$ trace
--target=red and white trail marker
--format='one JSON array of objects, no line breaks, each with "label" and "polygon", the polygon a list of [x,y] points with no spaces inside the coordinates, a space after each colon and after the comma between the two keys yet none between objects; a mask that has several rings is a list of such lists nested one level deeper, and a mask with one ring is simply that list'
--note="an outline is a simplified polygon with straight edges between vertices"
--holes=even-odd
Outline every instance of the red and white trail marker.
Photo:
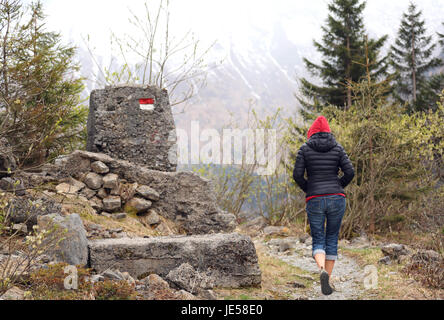
[{"label": "red and white trail marker", "polygon": [[155,99],[150,98],[148,99],[139,99],[140,109],[142,110],[149,111],[153,111],[154,109]]}]

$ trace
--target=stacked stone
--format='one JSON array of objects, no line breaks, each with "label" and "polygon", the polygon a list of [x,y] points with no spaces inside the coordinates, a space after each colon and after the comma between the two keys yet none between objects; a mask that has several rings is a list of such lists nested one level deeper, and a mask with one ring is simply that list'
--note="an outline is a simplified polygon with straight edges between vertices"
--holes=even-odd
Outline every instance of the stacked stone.
[{"label": "stacked stone", "polygon": [[[75,188],[74,196],[82,196],[89,200],[94,209],[103,215],[109,215],[116,218],[125,216],[122,212],[143,215],[143,224],[153,225],[159,219],[158,215],[169,221],[188,234],[206,234],[214,232],[232,232],[236,226],[235,216],[220,209],[217,205],[211,181],[204,179],[192,172],[166,172],[148,169],[130,162],[111,158],[110,156],[82,151],[77,151],[69,155],[55,160],[55,170],[58,183],[66,183],[59,186],[58,192],[69,194],[70,188]],[[115,188],[117,178],[119,187]],[[166,225],[160,223],[158,228]]]},{"label": "stacked stone", "polygon": [[[229,287],[258,286],[261,282],[261,273],[254,244],[249,237],[234,233],[224,234],[234,230],[236,226],[235,216],[222,210],[218,207],[211,182],[191,172],[177,172],[174,158],[175,142],[175,129],[167,92],[154,87],[108,87],[103,90],[96,90],[91,93],[87,149],[92,152],[76,151],[69,155],[57,158],[53,164],[45,166],[40,173],[22,173],[24,185],[19,188],[26,189],[48,183],[57,183],[56,192],[69,198],[87,200],[98,214],[122,220],[129,214],[141,216],[140,223],[154,227],[160,232],[166,220],[188,235],[147,238],[128,238],[123,229],[105,230],[101,226],[88,224],[86,231],[79,214],[63,215],[60,206],[33,206],[31,210],[22,210],[28,202],[26,196],[19,198],[23,206],[14,206],[13,214],[14,230],[25,233],[37,223],[41,229],[49,230],[52,225],[63,231],[50,236],[63,239],[58,246],[44,252],[58,261],[62,261],[72,265],[87,265],[101,274],[95,275],[96,280],[107,278],[118,280],[127,280],[133,285],[137,284],[134,278],[143,279],[137,286],[143,291],[148,292],[147,298],[157,298],[155,292],[158,287],[162,295],[168,290],[170,295],[182,299],[196,297],[184,290],[200,295],[208,289],[215,287]],[[11,187],[19,184],[7,177],[2,180],[0,174],[0,186],[11,191],[21,191]],[[0,151],[0,169],[13,164]],[[28,226],[22,216],[22,212],[32,212]],[[169,283],[176,288],[183,289],[178,294],[170,290]],[[160,276],[165,277],[169,282],[164,281]],[[96,237],[101,239],[87,241]]]},{"label": "stacked stone", "polygon": [[114,173],[111,173],[109,167],[101,161],[95,161],[90,164],[91,171],[77,175],[78,180],[71,177],[56,187],[57,193],[65,195],[69,197],[81,197],[89,201],[91,206],[98,214],[119,219],[125,218],[127,214],[143,215],[147,215],[149,224],[153,226],[160,223],[160,216],[151,208],[154,202],[158,201],[160,197],[159,193],[151,187],[134,183],[129,183]]}]

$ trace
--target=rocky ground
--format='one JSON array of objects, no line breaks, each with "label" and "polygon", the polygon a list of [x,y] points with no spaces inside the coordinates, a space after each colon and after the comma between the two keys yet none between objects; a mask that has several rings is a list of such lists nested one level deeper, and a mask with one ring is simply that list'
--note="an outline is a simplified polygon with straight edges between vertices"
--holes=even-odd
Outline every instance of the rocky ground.
[{"label": "rocky ground", "polygon": [[318,268],[312,257],[311,244],[311,238],[307,239],[302,243],[299,238],[290,237],[282,239],[273,239],[266,243],[269,254],[289,264],[309,273],[307,279],[311,281],[312,285],[307,292],[301,293],[295,292],[294,299],[325,300],[342,300],[357,299],[363,295],[363,277],[364,271],[354,259],[346,255],[341,255],[335,266],[334,276],[332,278],[332,282],[336,289],[331,296],[324,296],[320,291],[319,273]]},{"label": "rocky ground", "polygon": [[[5,139],[0,139],[0,299],[30,300],[53,299],[76,300],[154,299],[158,300],[181,299],[393,299],[443,298],[444,265],[442,253],[388,242],[375,243],[363,236],[351,242],[342,242],[333,282],[337,290],[332,296],[325,297],[320,294],[317,268],[311,256],[311,240],[304,232],[281,226],[270,226],[263,217],[251,217],[238,224],[242,218],[219,208],[212,182],[192,172],[176,172],[176,166],[170,162],[169,152],[174,139],[169,134],[174,126],[166,91],[148,88],[116,86],[92,93],[88,129],[87,149],[94,152],[78,151],[59,157],[52,162],[26,171],[20,170],[12,148]],[[366,290],[363,285],[363,273],[368,264],[378,270],[378,289]],[[65,266],[74,266],[78,272],[79,289],[66,290]],[[420,281],[440,289],[429,290],[418,284],[416,275],[425,275]],[[148,96],[155,103],[148,109],[141,106]],[[413,270],[412,279],[402,271],[407,265]]]},{"label": "rocky ground", "polygon": [[[5,248],[12,242],[0,237],[0,271],[23,267],[33,255],[32,266],[14,280],[15,286],[6,293],[0,299],[201,299],[288,299],[292,300],[345,299],[444,299],[443,289],[427,289],[413,277],[403,271],[406,266],[413,264],[416,269],[428,268],[427,282],[442,283],[443,259],[440,253],[383,241],[371,241],[364,235],[351,241],[341,241],[339,255],[332,282],[337,291],[327,297],[321,294],[317,267],[311,256],[311,238],[303,232],[280,226],[269,226],[264,218],[254,218],[236,227],[235,216],[219,209],[209,182],[192,173],[174,173],[153,171],[103,155],[84,152],[75,152],[39,173],[31,173],[18,179],[7,177],[0,179],[0,209],[8,213],[9,226],[4,234],[15,234],[16,247]],[[80,269],[84,275],[84,289],[76,295],[67,293],[63,288],[63,266],[57,263],[89,267],[94,270]],[[378,288],[366,290],[363,279],[368,279],[366,265],[377,270]],[[39,238],[41,231],[54,229],[62,232]],[[45,288],[47,283],[60,284],[50,290],[39,291],[39,284]],[[48,245],[52,238],[60,238],[56,248]],[[113,292],[122,292],[119,297],[113,296]],[[433,280],[429,275],[438,274]]]},{"label": "rocky ground", "polygon": [[[408,299],[412,300],[423,299],[444,299],[444,290],[425,285],[414,276],[405,272],[406,267],[419,262],[420,268],[435,268],[439,274],[443,262],[442,255],[435,251],[413,248],[402,244],[392,243],[382,240],[369,240],[365,234],[350,241],[344,240],[339,241],[339,258],[336,264],[331,281],[336,291],[331,296],[324,296],[320,289],[319,272],[315,262],[311,256],[311,238],[306,234],[301,234],[285,227],[268,227],[259,221],[247,223],[240,228],[241,232],[247,232],[253,237],[259,259],[259,263],[262,273],[262,287],[258,289],[232,290],[215,290],[219,297],[225,299],[245,299],[312,300],[351,300]],[[375,280],[370,277],[372,271],[377,278],[376,289],[371,287]]]},{"label": "rocky ground", "polygon": [[[19,285],[12,292],[29,291],[32,297],[57,298],[49,293],[36,293],[28,280],[43,270],[40,281],[47,282],[52,275],[58,282],[63,274],[56,276],[62,269],[61,262],[81,268],[93,268],[91,272],[85,269],[85,286],[89,287],[91,283],[109,289],[116,285],[123,285],[125,297],[177,299],[187,292],[187,298],[215,298],[209,293],[195,288],[205,289],[223,285],[235,286],[260,284],[260,272],[254,247],[251,238],[230,233],[236,226],[234,215],[224,212],[217,206],[210,182],[191,172],[167,172],[151,170],[129,162],[112,158],[106,155],[78,151],[60,158],[35,172],[23,172],[13,177],[0,177],[0,286],[3,278]],[[196,270],[176,282],[169,272],[180,274],[182,269]],[[209,281],[196,281],[207,274],[212,286],[198,285]],[[152,295],[153,288],[163,288],[165,292]],[[61,294],[59,286],[54,294],[66,298],[73,296]],[[246,271],[244,275],[225,267],[227,266]],[[92,291],[85,290],[85,298],[91,298]],[[156,281],[159,285],[145,285],[147,281]],[[241,242],[243,246],[235,245],[229,241]],[[135,294],[123,282],[137,290]],[[183,291],[185,287],[193,292]],[[199,284],[189,285],[191,281]],[[183,259],[177,260],[182,253]]]},{"label": "rocky ground", "polygon": [[[252,238],[257,252],[259,265],[262,275],[261,286],[225,289],[216,286],[210,274],[196,270],[191,264],[185,262],[168,274],[160,276],[153,273],[147,277],[135,277],[118,266],[106,268],[101,272],[95,272],[88,276],[89,281],[100,285],[113,281],[114,283],[125,282],[134,289],[134,299],[167,299],[192,300],[196,299],[211,300],[236,299],[313,300],[388,299],[444,299],[443,290],[426,288],[417,281],[404,273],[403,268],[411,261],[419,257],[431,261],[439,261],[440,255],[436,252],[428,250],[414,250],[406,245],[371,241],[364,236],[351,241],[340,241],[339,259],[336,265],[332,281],[335,291],[331,296],[325,296],[320,292],[319,273],[316,265],[311,256],[311,238],[306,235],[289,235],[286,227],[267,227]],[[377,290],[364,288],[364,279],[367,275],[365,266],[374,265],[378,273],[378,286]],[[16,286],[3,295],[0,299],[27,299],[31,288],[24,286]],[[46,270],[56,263],[49,257],[42,256],[35,268]],[[117,240],[122,231],[117,229],[112,235]],[[13,259],[20,258],[20,251],[12,255]],[[3,258],[7,257],[7,253],[3,253]],[[124,241],[131,238],[123,237]]]}]

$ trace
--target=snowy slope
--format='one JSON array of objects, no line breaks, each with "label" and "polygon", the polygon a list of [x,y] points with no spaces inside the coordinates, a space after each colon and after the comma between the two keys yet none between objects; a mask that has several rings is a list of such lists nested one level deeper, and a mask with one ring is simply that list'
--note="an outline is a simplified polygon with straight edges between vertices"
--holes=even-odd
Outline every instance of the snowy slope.
[{"label": "snowy slope", "polygon": [[[298,90],[297,78],[308,75],[301,60],[305,57],[320,63],[321,57],[314,49],[312,39],[320,40],[322,36],[321,27],[325,22],[328,13],[327,8],[328,1],[287,1],[279,0],[262,2],[258,1],[209,1],[191,0],[185,2],[175,1],[179,15],[186,16],[186,20],[173,20],[183,29],[192,28],[198,37],[208,42],[218,40],[206,59],[209,64],[222,60],[222,64],[214,68],[210,68],[206,87],[200,90],[185,113],[177,114],[176,119],[178,127],[188,128],[191,120],[199,120],[202,127],[210,127],[218,129],[229,122],[231,114],[244,123],[251,103],[257,111],[271,113],[279,107],[283,108],[286,114],[290,114],[297,110],[297,102],[293,94]],[[400,0],[369,0],[364,14],[366,26],[371,37],[379,37],[388,33],[389,39],[385,51],[396,36],[402,14],[406,10],[410,1]],[[417,0],[416,2],[423,12],[429,34],[439,31],[443,34],[444,28],[441,24],[444,20],[444,1],[430,0]],[[82,57],[84,75],[89,77],[93,67],[87,56],[87,52],[83,50]],[[69,15],[63,23],[68,23]],[[94,88],[90,82],[89,89]],[[197,3],[193,7],[189,3]],[[107,56],[109,51],[102,55]]]}]

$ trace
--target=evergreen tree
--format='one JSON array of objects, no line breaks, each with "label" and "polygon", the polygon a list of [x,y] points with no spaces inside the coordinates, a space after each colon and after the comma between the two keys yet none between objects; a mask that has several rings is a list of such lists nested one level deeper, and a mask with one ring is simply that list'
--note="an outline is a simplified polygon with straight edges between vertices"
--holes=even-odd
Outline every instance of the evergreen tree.
[{"label": "evergreen tree", "polygon": [[[318,76],[322,81],[322,85],[318,86],[304,78],[300,79],[301,87],[301,95],[298,99],[302,106],[310,111],[318,109],[329,104],[342,108],[349,108],[352,104],[352,93],[348,83],[357,82],[366,75],[365,46],[366,35],[362,14],[367,2],[358,0],[333,0],[328,6],[330,13],[325,25],[322,29],[324,34],[321,42],[314,41],[315,48],[324,56],[321,64],[316,64],[305,58],[304,62],[309,72],[314,76]],[[371,63],[370,70],[372,78],[378,79],[387,73],[387,57],[379,58],[379,51],[386,41],[387,35],[378,39],[368,39],[368,56]],[[307,115],[306,111],[302,113]]]},{"label": "evergreen tree", "polygon": [[[439,42],[441,45],[442,46],[444,47],[444,34],[442,33],[437,32],[439,39],[440,39]],[[442,24],[444,27],[444,22]]]},{"label": "evergreen tree", "polygon": [[40,1],[30,4],[28,8],[23,6],[20,0],[2,0],[0,10],[3,25],[1,37],[2,41],[0,63],[1,67],[0,88],[0,137],[5,137],[14,148],[14,152],[23,167],[40,164],[48,158],[78,147],[84,137],[84,125],[87,115],[87,108],[81,105],[80,93],[83,89],[83,79],[78,75],[79,67],[74,61],[75,48],[61,44],[61,36],[57,33],[45,31],[43,9]]},{"label": "evergreen tree", "polygon": [[395,72],[394,95],[396,99],[403,103],[407,103],[410,112],[431,109],[435,107],[436,103],[439,99],[439,93],[442,89],[444,84],[444,79],[443,74],[431,75],[435,68],[442,66],[443,62],[442,60],[433,56],[437,44],[433,42],[432,36],[426,36],[425,21],[421,19],[422,11],[418,10],[415,4],[411,3],[408,9],[408,12],[403,14],[401,24],[395,44],[391,46],[391,63]]}]

